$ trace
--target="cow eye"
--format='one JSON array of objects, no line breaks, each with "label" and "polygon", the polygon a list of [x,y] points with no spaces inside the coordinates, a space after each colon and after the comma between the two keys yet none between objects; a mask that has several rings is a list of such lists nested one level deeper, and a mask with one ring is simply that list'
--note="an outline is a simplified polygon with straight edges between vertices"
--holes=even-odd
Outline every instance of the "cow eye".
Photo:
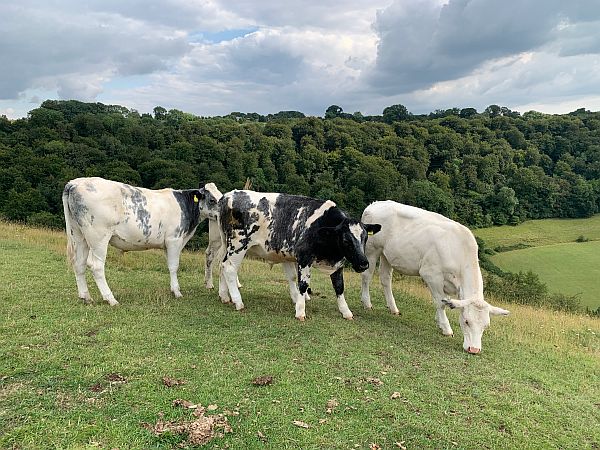
[{"label": "cow eye", "polygon": [[465,325],[468,326],[469,326],[469,324],[468,320],[465,320]]}]

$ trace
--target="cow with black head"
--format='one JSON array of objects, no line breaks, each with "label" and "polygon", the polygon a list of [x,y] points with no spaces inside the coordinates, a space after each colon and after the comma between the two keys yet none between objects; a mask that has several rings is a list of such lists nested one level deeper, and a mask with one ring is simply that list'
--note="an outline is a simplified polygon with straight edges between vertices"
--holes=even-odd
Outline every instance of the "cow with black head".
[{"label": "cow with black head", "polygon": [[[233,302],[237,310],[245,308],[237,284],[237,272],[245,255],[260,258],[272,263],[282,263],[298,319],[302,321],[306,318],[305,303],[309,288],[311,267],[315,266],[329,274],[337,297],[339,311],[347,319],[354,318],[344,298],[343,266],[346,259],[356,271],[361,272],[367,269],[369,264],[364,252],[368,234],[378,232],[381,226],[376,224],[366,225],[349,217],[332,202],[300,196],[275,193],[263,193],[246,190],[225,193],[219,201],[217,217],[225,249],[219,287],[219,295],[223,302]],[[201,196],[200,208],[211,209],[205,197]]]}]

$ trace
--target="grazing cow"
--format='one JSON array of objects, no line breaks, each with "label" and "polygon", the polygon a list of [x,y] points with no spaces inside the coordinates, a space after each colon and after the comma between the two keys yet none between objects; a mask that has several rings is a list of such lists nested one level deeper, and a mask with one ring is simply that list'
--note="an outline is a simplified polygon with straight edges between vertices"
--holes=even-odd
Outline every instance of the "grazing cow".
[{"label": "grazing cow", "polygon": [[[366,207],[361,220],[365,223],[376,222],[381,224],[383,230],[367,242],[365,253],[369,261],[370,268],[362,274],[362,302],[366,308],[371,309],[369,285],[374,273],[376,262],[380,258],[380,278],[388,308],[395,314],[399,314],[391,288],[392,274],[394,269],[405,275],[420,275],[430,290],[437,310],[436,320],[444,335],[454,335],[443,307],[457,308],[460,312],[459,321],[464,337],[463,347],[468,353],[480,353],[483,330],[489,326],[491,315],[508,315],[509,311],[491,305],[484,300],[482,277],[478,262],[478,247],[474,237],[468,228],[439,214],[391,201],[378,201]],[[458,300],[450,299],[450,295],[457,296]]]},{"label": "grazing cow", "polygon": [[314,265],[329,273],[337,297],[338,307],[344,318],[352,319],[352,314],[344,298],[343,263],[346,258],[357,272],[362,272],[368,268],[368,262],[364,254],[364,248],[368,232],[377,232],[381,227],[375,224],[367,226],[346,216],[333,202],[286,194],[257,192],[246,190],[225,193],[219,202],[218,220],[220,224],[225,250],[218,293],[223,302],[233,301],[237,310],[243,309],[244,305],[236,282],[238,269],[245,255],[261,258],[273,263],[282,263],[296,311],[295,316],[301,321],[305,319],[305,300],[310,280],[310,267]]},{"label": "grazing cow", "polygon": [[123,251],[134,251],[156,248],[166,249],[171,291],[177,297],[182,297],[177,277],[180,254],[184,246],[193,235],[200,221],[205,218],[198,205],[200,190],[176,190],[170,189],[152,190],[131,186],[126,184],[95,177],[74,179],[66,184],[62,197],[65,217],[67,237],[67,252],[75,273],[79,296],[87,303],[91,301],[85,277],[86,264],[90,269],[103,298],[112,306],[118,304],[106,281],[104,269],[108,243]]}]

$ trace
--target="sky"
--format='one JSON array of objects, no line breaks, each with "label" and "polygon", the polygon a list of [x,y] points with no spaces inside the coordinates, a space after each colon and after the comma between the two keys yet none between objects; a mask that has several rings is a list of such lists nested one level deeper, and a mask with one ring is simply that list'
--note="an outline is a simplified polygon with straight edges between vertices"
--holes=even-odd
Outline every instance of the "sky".
[{"label": "sky", "polygon": [[416,115],[440,109],[473,107],[481,111],[492,103],[522,112],[533,110],[549,113],[566,113],[579,108],[600,111],[600,1],[594,0],[299,0],[292,2],[267,0],[23,0],[0,2],[0,114],[12,118],[24,117],[46,99],[69,99],[120,105],[143,112],[151,112],[156,105],[204,116],[223,115],[235,111],[265,114],[292,109],[321,117],[329,105],[339,105],[346,113],[381,114],[386,105],[403,104]]}]

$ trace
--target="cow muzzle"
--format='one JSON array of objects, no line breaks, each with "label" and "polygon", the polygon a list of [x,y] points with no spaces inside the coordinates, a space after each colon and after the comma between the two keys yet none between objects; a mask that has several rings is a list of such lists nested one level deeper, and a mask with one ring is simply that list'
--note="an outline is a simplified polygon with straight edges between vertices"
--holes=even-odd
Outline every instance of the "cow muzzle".
[{"label": "cow muzzle", "polygon": [[465,350],[470,354],[478,354],[482,351],[480,350],[482,349],[470,346]]},{"label": "cow muzzle", "polygon": [[361,273],[365,271],[369,268],[369,263],[367,262],[363,262],[365,263],[360,263],[357,265],[356,265],[353,267],[356,272]]}]

